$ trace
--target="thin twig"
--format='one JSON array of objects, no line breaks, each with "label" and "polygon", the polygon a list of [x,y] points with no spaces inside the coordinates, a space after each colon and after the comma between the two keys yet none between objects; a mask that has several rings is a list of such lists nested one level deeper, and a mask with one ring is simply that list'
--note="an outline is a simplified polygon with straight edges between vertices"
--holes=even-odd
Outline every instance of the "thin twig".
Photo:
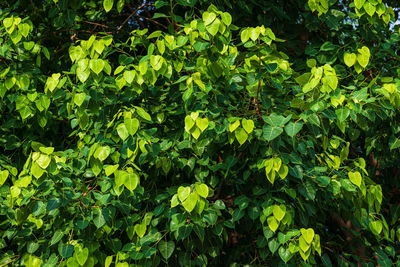
[{"label": "thin twig", "polygon": [[145,19],[163,28],[167,30],[168,28],[168,27],[150,18],[142,16],[137,15],[137,17]]},{"label": "thin twig", "polygon": [[98,26],[105,28],[111,28],[109,26],[98,23],[87,21],[83,20],[82,22]]},{"label": "thin twig", "polygon": [[154,6],[154,4],[149,4],[145,3],[141,5],[133,12],[125,19],[119,27],[118,26],[117,32],[121,30],[123,26],[127,23],[132,16],[136,15],[138,11],[146,6]]}]

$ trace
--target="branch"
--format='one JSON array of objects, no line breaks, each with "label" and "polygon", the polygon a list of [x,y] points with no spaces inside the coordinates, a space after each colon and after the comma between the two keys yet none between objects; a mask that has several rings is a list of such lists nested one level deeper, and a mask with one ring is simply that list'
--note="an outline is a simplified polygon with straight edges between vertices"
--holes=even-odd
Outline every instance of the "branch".
[{"label": "branch", "polygon": [[136,15],[138,11],[146,6],[154,6],[154,4],[147,4],[145,3],[141,5],[126,18],[119,27],[118,26],[117,32],[121,30],[123,26],[127,23],[132,16]]},{"label": "branch", "polygon": [[105,28],[111,28],[109,26],[93,22],[87,21],[83,20],[85,21],[82,21],[82,22],[98,26]]}]

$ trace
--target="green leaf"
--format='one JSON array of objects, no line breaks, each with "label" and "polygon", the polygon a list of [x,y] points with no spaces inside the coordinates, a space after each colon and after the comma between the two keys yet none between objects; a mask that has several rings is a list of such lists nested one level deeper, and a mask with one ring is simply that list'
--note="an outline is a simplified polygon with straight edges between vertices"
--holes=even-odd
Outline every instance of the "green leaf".
[{"label": "green leaf", "polygon": [[372,17],[374,14],[376,10],[376,6],[375,6],[368,1],[366,1],[363,6],[365,11],[366,11],[368,15]]},{"label": "green leaf", "polygon": [[268,243],[268,247],[270,250],[273,255],[279,247],[279,242],[275,239],[271,239]]},{"label": "green leaf", "polygon": [[133,82],[136,72],[132,70],[130,71],[125,71],[123,74],[123,76],[127,83],[128,82],[130,85]]},{"label": "green leaf", "polygon": [[202,133],[206,128],[207,130],[207,128],[209,124],[209,122],[207,118],[200,118],[200,117],[196,119],[196,125],[201,131]]},{"label": "green leaf", "polygon": [[244,129],[243,128],[239,128],[235,130],[235,136],[240,145],[244,144],[246,141],[248,137],[248,135]]},{"label": "green leaf", "polygon": [[376,235],[379,235],[381,233],[382,229],[382,222],[380,221],[372,221],[369,223],[369,227],[372,232]]},{"label": "green leaf", "polygon": [[240,121],[238,120],[233,123],[230,123],[229,126],[229,131],[232,132],[236,130],[240,125]]},{"label": "green leaf", "polygon": [[206,30],[213,36],[215,36],[217,33],[219,29],[221,22],[217,17],[210,25],[206,26]]},{"label": "green leaf", "polygon": [[232,18],[230,14],[226,12],[225,12],[221,14],[221,18],[223,23],[227,26],[229,26],[231,24],[232,20]]},{"label": "green leaf", "polygon": [[355,172],[348,172],[348,176],[351,182],[357,186],[358,187],[360,187],[362,179],[361,174],[357,171]]},{"label": "green leaf", "polygon": [[195,123],[195,122],[190,115],[187,115],[185,118],[185,129],[189,134],[190,132],[190,131],[194,125]]},{"label": "green leaf", "polygon": [[56,230],[58,231],[54,232],[53,236],[50,241],[50,246],[51,246],[58,243],[62,238],[64,235],[64,233],[60,230]]},{"label": "green leaf", "polygon": [[311,243],[314,238],[314,234],[315,236],[314,230],[312,228],[306,229],[303,228],[301,229],[300,230],[302,234],[302,236],[307,243],[310,244],[311,244]]},{"label": "green leaf", "polygon": [[105,260],[105,267],[109,267],[111,265],[113,258],[113,256],[107,256]]},{"label": "green leaf", "polygon": [[393,136],[391,136],[389,140],[389,146],[390,150],[392,150],[400,147],[400,139]]},{"label": "green leaf", "polygon": [[46,169],[49,165],[51,161],[51,157],[45,154],[40,154],[39,158],[36,161],[36,162],[42,169]]},{"label": "green leaf", "polygon": [[290,136],[290,137],[294,137],[302,128],[303,124],[302,122],[298,122],[292,123],[294,122],[290,122],[285,126],[285,130],[286,134]]},{"label": "green leaf", "polygon": [[110,176],[112,174],[118,169],[119,165],[120,164],[115,164],[117,165],[110,165],[104,169],[105,171],[106,176]]},{"label": "green leaf", "polygon": [[171,257],[173,252],[174,252],[175,246],[175,245],[173,241],[169,241],[167,242],[163,240],[161,240],[158,245],[158,249],[163,258],[167,260]]},{"label": "green leaf", "polygon": [[94,157],[100,159],[98,160],[103,161],[110,155],[111,149],[109,146],[105,146],[103,147],[99,147],[97,148],[95,154],[94,152]]},{"label": "green leaf", "polygon": [[139,107],[136,107],[135,105],[136,111],[136,112],[139,116],[148,121],[151,121],[151,117],[143,108]]},{"label": "green leaf", "polygon": [[190,187],[186,187],[180,186],[177,191],[177,194],[180,201],[182,202],[187,199],[187,198],[190,194],[191,190]]},{"label": "green leaf", "polygon": [[273,210],[273,214],[276,220],[280,222],[284,217],[286,213],[286,207],[283,205],[274,205]]},{"label": "green leaf", "polygon": [[125,124],[124,123],[120,123],[122,124],[119,124],[117,128],[117,132],[119,136],[123,141],[127,138],[128,138],[129,134],[128,130]]},{"label": "green leaf", "polygon": [[186,211],[190,213],[195,207],[199,199],[197,193],[190,193],[190,195],[182,202],[182,206],[184,207]]},{"label": "green leaf", "polygon": [[271,141],[277,137],[283,132],[283,128],[281,127],[266,125],[264,125],[263,130],[263,136],[265,140],[270,141]]},{"label": "green leaf", "polygon": [[355,7],[358,9],[361,9],[363,6],[366,0],[354,0]]},{"label": "green leaf", "polygon": [[282,246],[281,246],[278,251],[278,253],[281,259],[286,263],[291,259],[292,255],[289,248],[285,248]]},{"label": "green leaf", "polygon": [[135,190],[137,186],[139,183],[139,176],[138,174],[134,172],[135,173],[128,173],[125,179],[124,184],[127,189],[131,191]]},{"label": "green leaf", "polygon": [[138,119],[134,118],[125,118],[124,121],[124,123],[127,129],[128,133],[132,136],[136,133],[139,127],[140,123]]},{"label": "green leaf", "polygon": [[248,120],[244,118],[242,120],[242,125],[244,130],[249,134],[252,132],[253,132],[254,126],[254,121],[250,119]]},{"label": "green leaf", "polygon": [[124,184],[126,180],[128,175],[127,172],[123,171],[122,171],[115,170],[114,172],[114,176],[115,182],[118,187]]},{"label": "green leaf", "polygon": [[75,246],[75,251],[74,256],[75,260],[79,263],[79,265],[83,266],[87,260],[89,255],[89,249],[87,248],[80,249],[76,249],[76,247]]},{"label": "green leaf", "polygon": [[355,64],[357,57],[357,55],[353,53],[345,53],[344,56],[344,63],[349,67],[353,66]]},{"label": "green leaf", "polygon": [[145,235],[147,228],[146,224],[142,224],[144,223],[140,224],[136,224],[134,227],[134,229],[137,235],[141,238]]},{"label": "green leaf", "polygon": [[7,179],[9,175],[9,171],[7,170],[4,170],[0,171],[0,187],[4,184]]},{"label": "green leaf", "polygon": [[150,58],[150,63],[153,68],[153,69],[157,71],[157,70],[161,69],[162,65],[164,61],[163,57],[158,55],[151,55]]},{"label": "green leaf", "polygon": [[209,189],[207,185],[202,183],[203,184],[195,184],[195,189],[198,195],[199,195],[204,198],[207,198],[209,193]]},{"label": "green leaf", "polygon": [[350,114],[350,110],[348,108],[344,107],[342,108],[336,109],[335,112],[337,117],[339,121],[339,122],[343,122],[347,119]]},{"label": "green leaf", "polygon": [[89,63],[90,68],[94,73],[99,74],[103,69],[105,65],[105,62],[101,59],[91,59]]},{"label": "green leaf", "polygon": [[364,68],[368,65],[370,56],[370,52],[368,47],[364,46],[360,49],[358,49],[357,60],[357,61],[362,68]]},{"label": "green leaf", "polygon": [[103,2],[103,6],[106,12],[109,12],[112,8],[113,4],[113,0],[104,0]]},{"label": "green leaf", "polygon": [[267,223],[270,229],[274,232],[276,232],[276,230],[277,230],[279,226],[279,222],[275,217],[271,216],[267,218]]},{"label": "green leaf", "polygon": [[282,164],[278,172],[278,174],[282,180],[283,179],[286,178],[287,174],[288,174],[289,170],[287,166]]}]

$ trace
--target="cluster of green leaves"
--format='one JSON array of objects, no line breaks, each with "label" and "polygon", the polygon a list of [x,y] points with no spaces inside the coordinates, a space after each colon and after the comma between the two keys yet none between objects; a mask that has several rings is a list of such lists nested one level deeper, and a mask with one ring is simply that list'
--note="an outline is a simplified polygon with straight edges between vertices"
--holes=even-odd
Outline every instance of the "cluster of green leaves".
[{"label": "cluster of green leaves", "polygon": [[[131,2],[122,0],[86,1],[46,0],[43,9],[34,8],[30,16],[20,10],[20,4],[0,6],[0,98],[0,251],[0,265],[27,266],[155,266],[164,264],[191,266],[252,264],[257,265],[348,266],[362,260],[387,266],[399,260],[400,212],[392,190],[400,183],[377,176],[368,155],[372,152],[387,157],[380,160],[382,171],[398,164],[397,159],[384,154],[389,151],[397,155],[400,147],[398,116],[400,108],[400,83],[395,45],[400,39],[400,34],[389,29],[389,21],[394,18],[393,10],[378,0],[354,1],[355,13],[335,1],[317,0],[295,1],[303,10],[308,29],[315,29],[320,22],[334,30],[329,39],[312,41],[299,59],[291,57],[289,46],[272,25],[244,25],[236,18],[212,4],[198,14],[193,11],[204,7],[204,1],[146,2],[134,9]],[[51,14],[49,24],[57,30],[76,32],[85,19],[104,19],[114,13],[118,18],[126,9],[134,12],[111,33],[100,32],[81,38],[75,36],[60,48],[42,35],[47,31],[46,17],[37,16],[47,8]],[[156,10],[150,22],[160,18],[170,22],[168,29],[139,29],[121,30],[130,18],[141,16],[135,12],[147,4]],[[357,232],[357,243],[369,258],[346,249],[355,245],[342,236],[351,231]],[[340,19],[345,17],[366,26],[359,36]],[[340,229],[334,218],[351,223],[355,229]],[[111,28],[96,22],[95,27]]]}]

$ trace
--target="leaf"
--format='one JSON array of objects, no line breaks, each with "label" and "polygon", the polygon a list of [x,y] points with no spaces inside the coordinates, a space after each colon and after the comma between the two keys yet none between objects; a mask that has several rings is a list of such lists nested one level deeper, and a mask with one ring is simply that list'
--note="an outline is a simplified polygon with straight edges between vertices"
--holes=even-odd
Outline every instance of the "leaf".
[{"label": "leaf", "polygon": [[236,130],[240,125],[240,121],[238,120],[233,123],[229,124],[229,131],[232,132]]},{"label": "leaf", "polygon": [[283,132],[283,128],[274,126],[266,125],[264,125],[263,130],[263,136],[265,140],[270,141],[271,141],[277,137]]},{"label": "leaf", "polygon": [[51,161],[51,157],[45,154],[40,154],[39,158],[36,161],[36,162],[42,169],[46,169],[49,165]]},{"label": "leaf", "polygon": [[136,72],[132,70],[128,71],[125,71],[123,74],[123,76],[127,83],[128,82],[130,85],[133,82],[135,75]]},{"label": "leaf", "polygon": [[206,198],[207,198],[209,193],[209,189],[207,185],[202,183],[203,184],[195,184],[195,189],[196,191],[201,197]]},{"label": "leaf", "polygon": [[362,179],[361,174],[357,171],[355,172],[348,172],[348,176],[351,182],[357,186],[358,187],[360,187]]},{"label": "leaf", "polygon": [[186,200],[182,202],[182,206],[184,207],[186,211],[190,213],[195,207],[198,200],[198,196],[197,193],[190,193],[190,194],[186,199]]},{"label": "leaf", "polygon": [[113,0],[104,0],[103,2],[103,6],[106,12],[109,12],[112,8],[113,4]]},{"label": "leaf", "polygon": [[127,189],[131,191],[135,190],[137,186],[139,183],[139,176],[138,174],[134,172],[135,173],[128,173],[125,179],[124,184]]},{"label": "leaf", "polygon": [[196,120],[196,124],[197,126],[201,131],[202,133],[206,128],[207,130],[207,128],[209,124],[209,122],[207,118],[197,118]]},{"label": "leaf", "polygon": [[137,224],[134,226],[134,230],[139,237],[141,238],[145,235],[147,227],[145,223],[144,225],[143,223],[141,224]]},{"label": "leaf", "polygon": [[105,65],[105,62],[101,59],[91,59],[89,65],[91,70],[98,75],[103,69]]},{"label": "leaf", "polygon": [[277,240],[275,239],[271,239],[268,243],[268,247],[270,250],[273,255],[279,247],[279,244]]},{"label": "leaf", "polygon": [[129,133],[125,124],[124,123],[120,123],[122,124],[119,124],[117,128],[117,132],[120,138],[124,141],[129,135]]},{"label": "leaf", "polygon": [[288,167],[286,165],[282,164],[278,172],[278,174],[282,180],[283,179],[286,178],[287,175],[289,171]]},{"label": "leaf", "polygon": [[314,234],[315,236],[314,230],[312,228],[306,229],[303,228],[301,229],[300,230],[302,234],[302,236],[307,243],[310,244],[311,244],[311,243],[314,238]]},{"label": "leaf", "polygon": [[276,232],[276,230],[277,230],[279,226],[279,221],[273,216],[271,216],[267,218],[267,223],[270,229],[274,232]]},{"label": "leaf", "polygon": [[180,201],[182,202],[189,196],[191,191],[190,187],[186,187],[180,186],[177,191],[177,194]]},{"label": "leaf", "polygon": [[185,118],[185,129],[189,134],[190,132],[190,131],[195,124],[195,122],[190,115],[187,115]]},{"label": "leaf", "polygon": [[380,221],[372,221],[369,223],[369,227],[372,232],[376,235],[379,235],[381,233],[382,229],[382,222]]},{"label": "leaf", "polygon": [[210,24],[211,25],[206,26],[206,30],[213,36],[215,36],[217,33],[219,29],[221,21],[217,18]]},{"label": "leaf", "polygon": [[393,136],[391,136],[389,140],[389,146],[390,150],[392,150],[400,147],[400,139]]},{"label": "leaf", "polygon": [[50,246],[51,246],[58,243],[62,238],[64,235],[64,233],[60,230],[56,230],[58,231],[54,232],[53,236],[50,241]]},{"label": "leaf", "polygon": [[361,9],[363,6],[366,0],[354,0],[355,7],[358,9]]},{"label": "leaf", "polygon": [[101,147],[101,146],[97,148],[95,154],[94,152],[94,157],[99,159],[100,161],[104,161],[110,154],[111,150],[112,149],[108,146]]},{"label": "leaf", "polygon": [[120,164],[115,164],[117,165],[109,165],[109,166],[105,168],[105,172],[106,176],[110,176],[112,174],[118,169],[119,165]]},{"label": "leaf", "polygon": [[353,66],[355,64],[357,57],[357,55],[353,53],[345,53],[344,56],[344,63],[349,67]]},{"label": "leaf", "polygon": [[274,205],[273,212],[273,214],[276,220],[280,222],[284,217],[286,213],[286,207],[283,205]]},{"label": "leaf", "polygon": [[139,127],[140,123],[138,119],[134,118],[125,118],[124,121],[124,123],[129,134],[132,136],[136,133]]},{"label": "leaf", "polygon": [[4,170],[0,171],[0,187],[4,184],[7,179],[9,175],[9,171],[7,170]]},{"label": "leaf", "polygon": [[348,108],[344,107],[342,108],[336,109],[335,112],[336,115],[339,121],[339,122],[343,122],[347,119],[350,114],[350,110]]},{"label": "leaf", "polygon": [[136,110],[136,112],[139,116],[148,121],[151,121],[151,117],[143,108],[135,106]]},{"label": "leaf", "polygon": [[105,260],[105,267],[109,267],[111,265],[113,258],[113,256],[107,256]]},{"label": "leaf", "polygon": [[254,126],[254,121],[250,119],[248,120],[244,118],[242,120],[242,125],[244,130],[249,134],[252,132],[253,132]]},{"label": "leaf", "polygon": [[291,259],[292,255],[290,252],[289,248],[285,248],[282,246],[281,246],[278,251],[278,253],[282,260],[286,263]]},{"label": "leaf", "polygon": [[370,55],[370,51],[369,51],[368,47],[364,46],[360,49],[358,49],[357,60],[357,61],[362,68],[365,68],[368,64]]},{"label": "leaf", "polygon": [[372,17],[374,14],[376,10],[376,6],[372,4],[368,1],[366,1],[363,6],[364,8],[364,9],[368,15]]},{"label": "leaf", "polygon": [[248,134],[246,132],[243,128],[237,128],[235,132],[235,136],[240,145],[241,145],[246,142],[247,138],[248,138]]},{"label": "leaf", "polygon": [[76,249],[74,255],[75,260],[79,263],[79,265],[83,266],[87,260],[89,255],[89,250],[88,248],[84,248],[82,249]]},{"label": "leaf", "polygon": [[164,61],[164,58],[162,56],[156,55],[151,55],[150,58],[150,63],[154,70],[160,70]]},{"label": "leaf", "polygon": [[163,258],[167,260],[171,257],[173,252],[175,248],[175,245],[173,241],[169,241],[167,242],[163,240],[161,240],[158,245],[158,249]]},{"label": "leaf", "polygon": [[303,124],[302,122],[298,122],[292,123],[294,122],[290,122],[285,126],[285,130],[286,134],[290,136],[290,137],[294,137],[302,128]]},{"label": "leaf", "polygon": [[227,26],[229,26],[231,24],[232,20],[232,18],[230,14],[226,12],[225,12],[221,14],[221,18],[223,23]]}]

